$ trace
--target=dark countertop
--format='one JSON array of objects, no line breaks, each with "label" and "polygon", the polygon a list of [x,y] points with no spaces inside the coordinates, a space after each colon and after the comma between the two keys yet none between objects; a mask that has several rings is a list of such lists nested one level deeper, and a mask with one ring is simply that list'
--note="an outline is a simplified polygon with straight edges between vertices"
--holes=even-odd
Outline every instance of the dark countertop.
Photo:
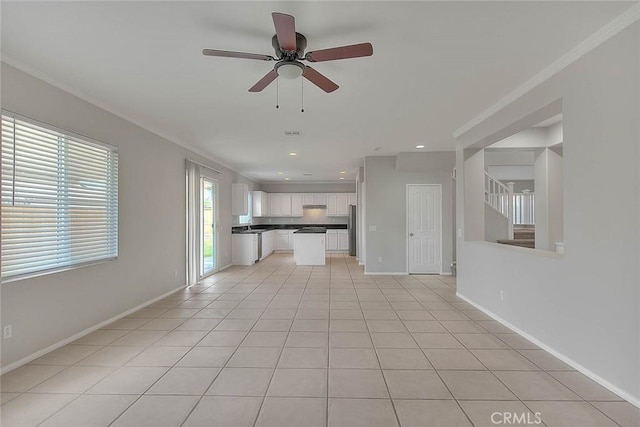
[{"label": "dark countertop", "polygon": [[298,230],[302,228],[313,227],[318,227],[326,229],[338,229],[347,230],[347,224],[272,224],[262,224],[258,225],[252,225],[250,231],[247,226],[236,226],[232,227],[232,234],[252,234],[261,233],[266,231],[279,230]]},{"label": "dark countertop", "polygon": [[327,230],[326,229],[325,227],[304,227],[294,232],[294,234],[300,233],[303,234],[325,234]]}]

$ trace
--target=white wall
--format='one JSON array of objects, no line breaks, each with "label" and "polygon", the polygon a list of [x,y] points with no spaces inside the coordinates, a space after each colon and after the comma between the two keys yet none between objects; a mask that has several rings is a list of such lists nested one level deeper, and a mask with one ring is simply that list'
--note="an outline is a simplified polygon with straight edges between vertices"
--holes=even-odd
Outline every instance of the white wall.
[{"label": "white wall", "polygon": [[[514,122],[525,127],[537,123],[526,119],[559,104],[557,100],[562,98],[564,152],[563,163],[565,256],[481,242],[471,242],[458,239],[458,292],[566,357],[582,370],[619,391],[640,405],[640,262],[640,181],[639,177],[640,105],[640,24],[636,23],[460,136],[458,143],[457,165],[460,173],[464,163],[463,148],[494,138]],[[464,197],[458,185],[458,224],[465,214]],[[504,290],[504,302],[499,299],[499,290]]]},{"label": "white wall", "polygon": [[509,239],[509,219],[503,215],[487,203],[485,203],[484,208],[485,225],[484,230],[485,233],[484,240],[490,242],[498,242],[496,240]]},{"label": "white wall", "polygon": [[13,324],[13,337],[2,344],[2,365],[6,366],[175,288],[185,284],[185,158],[189,157],[223,172],[219,177],[221,234],[219,266],[231,264],[231,183],[245,178],[222,166],[158,136],[3,63],[1,72],[2,108],[71,131],[118,146],[119,152],[119,258],[115,261],[54,274],[2,284],[2,325]]},{"label": "white wall", "polygon": [[[397,157],[391,156],[365,157],[365,219],[367,228],[365,241],[366,249],[366,262],[365,271],[370,274],[381,273],[407,273],[406,251],[407,247],[406,222],[406,184],[442,184],[442,272],[449,272],[453,256],[452,246],[453,220],[452,181],[452,172],[455,161],[455,152],[429,152],[427,153],[408,153],[413,160],[403,160],[403,168],[421,171],[397,171]],[[376,232],[368,231],[370,226],[378,227]],[[382,262],[378,262],[378,257],[382,257]]]}]

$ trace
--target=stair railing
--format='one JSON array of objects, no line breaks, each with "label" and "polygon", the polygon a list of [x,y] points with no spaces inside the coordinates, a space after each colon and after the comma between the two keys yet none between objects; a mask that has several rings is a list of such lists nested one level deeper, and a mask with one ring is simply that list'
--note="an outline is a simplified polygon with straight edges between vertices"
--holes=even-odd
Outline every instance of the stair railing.
[{"label": "stair railing", "polygon": [[514,183],[505,184],[485,171],[484,186],[485,198],[485,202],[502,214],[508,219],[508,239],[513,239],[513,226],[514,204],[513,191]]},{"label": "stair railing", "polygon": [[525,190],[521,193],[513,193],[514,205],[514,212],[513,216],[514,220],[514,224],[521,225],[531,225],[535,224],[535,218],[534,214],[535,210],[535,194],[530,192],[529,190]]}]

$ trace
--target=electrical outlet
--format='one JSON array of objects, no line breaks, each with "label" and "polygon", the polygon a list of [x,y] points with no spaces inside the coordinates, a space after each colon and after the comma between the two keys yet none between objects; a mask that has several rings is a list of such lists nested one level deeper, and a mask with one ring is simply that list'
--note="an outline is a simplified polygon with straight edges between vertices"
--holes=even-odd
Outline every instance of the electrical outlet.
[{"label": "electrical outlet", "polygon": [[382,263],[382,257],[378,257],[378,262],[381,263]]},{"label": "electrical outlet", "polygon": [[504,301],[504,291],[502,290],[499,291],[499,296],[501,301]]},{"label": "electrical outlet", "polygon": [[463,231],[460,227],[457,231],[457,237],[461,238],[462,236],[463,238]]},{"label": "electrical outlet", "polygon": [[12,337],[12,325],[5,325],[3,329],[3,339],[8,339]]},{"label": "electrical outlet", "polygon": [[178,276],[178,269],[176,269],[178,268],[174,269],[174,277],[177,278]]}]

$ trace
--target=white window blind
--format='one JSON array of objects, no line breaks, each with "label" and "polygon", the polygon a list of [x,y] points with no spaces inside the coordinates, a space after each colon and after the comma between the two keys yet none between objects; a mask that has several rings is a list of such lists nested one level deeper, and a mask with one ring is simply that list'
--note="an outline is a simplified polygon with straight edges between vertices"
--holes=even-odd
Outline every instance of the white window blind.
[{"label": "white window blind", "polygon": [[92,141],[10,113],[2,112],[2,162],[1,275],[3,281],[67,269],[72,267],[116,258],[118,253],[118,159],[116,147]]}]

